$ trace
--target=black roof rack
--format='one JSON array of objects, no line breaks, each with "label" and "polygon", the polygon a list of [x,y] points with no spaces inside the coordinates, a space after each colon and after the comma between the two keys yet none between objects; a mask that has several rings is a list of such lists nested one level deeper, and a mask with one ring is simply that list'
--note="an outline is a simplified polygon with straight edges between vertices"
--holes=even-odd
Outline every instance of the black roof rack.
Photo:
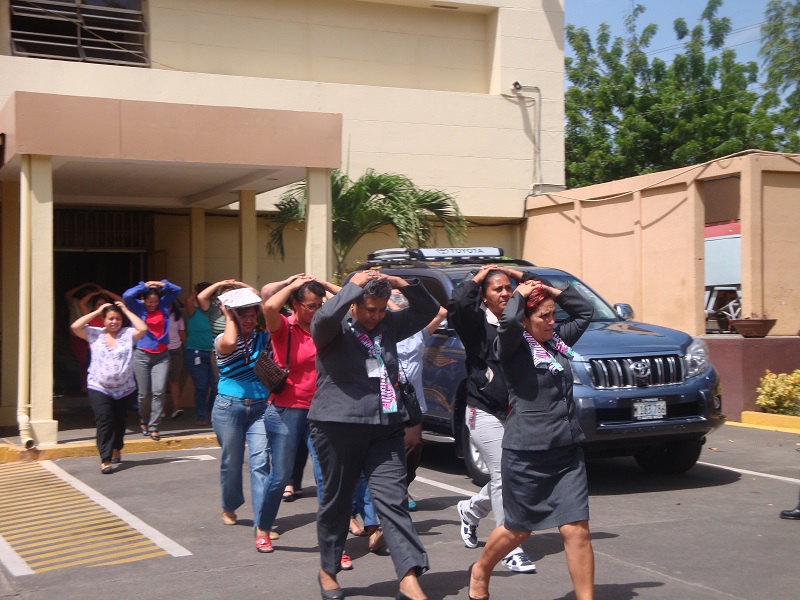
[{"label": "black roof rack", "polygon": [[358,268],[362,270],[378,266],[403,266],[426,267],[432,264],[474,264],[479,263],[489,264],[493,263],[514,264],[525,266],[532,266],[530,262],[524,260],[503,258],[505,253],[501,247],[468,247],[466,248],[423,248],[419,249],[397,248],[387,248],[370,253],[367,258],[367,262]]}]

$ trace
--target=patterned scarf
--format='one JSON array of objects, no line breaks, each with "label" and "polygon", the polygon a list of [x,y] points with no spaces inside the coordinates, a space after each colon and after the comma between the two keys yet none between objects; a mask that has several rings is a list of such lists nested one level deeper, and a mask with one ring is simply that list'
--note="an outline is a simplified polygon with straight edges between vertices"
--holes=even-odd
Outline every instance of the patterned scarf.
[{"label": "patterned scarf", "polygon": [[[535,367],[544,366],[554,375],[564,370],[563,366],[552,358],[550,353],[526,331],[522,333],[529,346]],[[552,339],[546,342],[549,346],[567,359],[581,361],[585,359],[570,347],[555,333],[553,333]]]},{"label": "patterned scarf", "polygon": [[382,356],[380,343],[382,339],[382,334],[377,335],[373,341],[366,333],[354,331],[351,325],[351,330],[355,333],[360,342],[365,346],[371,356],[377,360],[380,371],[380,394],[383,414],[396,413],[398,410],[396,394],[392,385],[384,362]]}]

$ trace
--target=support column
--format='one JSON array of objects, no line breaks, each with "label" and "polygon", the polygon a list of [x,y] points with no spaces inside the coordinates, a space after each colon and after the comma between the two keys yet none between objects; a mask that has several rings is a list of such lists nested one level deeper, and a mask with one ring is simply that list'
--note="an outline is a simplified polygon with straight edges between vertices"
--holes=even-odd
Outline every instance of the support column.
[{"label": "support column", "polygon": [[0,426],[15,426],[17,422],[17,392],[19,337],[19,315],[18,311],[19,293],[20,193],[19,184],[15,182],[1,182],[2,208],[2,248],[0,256],[0,281],[2,298],[0,302],[2,323],[0,330],[2,334],[2,370],[0,377],[2,384],[0,391]]},{"label": "support column", "polygon": [[257,228],[256,205],[256,192],[249,190],[241,190],[240,195],[239,206],[240,246],[240,281],[259,289],[257,265]]},{"label": "support column", "polygon": [[330,280],[334,270],[333,246],[332,242],[331,171],[327,169],[315,168],[308,168],[306,172],[307,186],[306,229],[305,252],[305,273],[324,280]]},{"label": "support column", "polygon": [[197,207],[192,207],[190,213],[190,285],[192,286],[205,280],[205,209]]},{"label": "support column", "polygon": [[754,314],[761,317],[764,313],[763,258],[763,239],[762,182],[761,169],[753,158],[747,157],[742,162],[740,189],[740,196],[742,272],[742,317],[746,318]]},{"label": "support column", "polygon": [[690,203],[689,212],[691,222],[689,224],[692,237],[691,242],[693,249],[687,271],[689,296],[687,300],[690,310],[687,315],[688,325],[687,331],[693,335],[701,335],[705,333],[705,305],[704,301],[705,283],[705,215],[704,204],[697,180],[692,180],[687,186],[687,195]]},{"label": "support column", "polygon": [[[39,445],[57,444],[58,423],[53,418],[53,354],[54,324],[53,225],[53,193],[51,160],[49,156],[23,155],[20,187],[21,207],[21,247],[19,299],[20,305],[20,376],[18,394],[24,404],[27,396],[30,406],[30,425],[34,440]],[[27,345],[27,361],[23,359],[23,345]],[[27,386],[21,385],[26,374],[28,378]],[[34,244],[32,231],[36,232]],[[27,333],[28,344],[24,344]]]}]

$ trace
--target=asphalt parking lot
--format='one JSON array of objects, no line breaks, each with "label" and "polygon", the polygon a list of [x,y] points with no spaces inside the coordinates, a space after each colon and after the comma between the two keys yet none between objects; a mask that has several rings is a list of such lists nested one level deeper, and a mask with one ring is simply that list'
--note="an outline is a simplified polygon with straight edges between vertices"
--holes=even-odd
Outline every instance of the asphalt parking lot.
[{"label": "asphalt parking lot", "polygon": [[[33,467],[24,475],[51,489],[34,490],[27,484],[15,486],[24,493],[9,500],[7,496],[22,471],[0,471],[0,533],[4,523],[13,544],[24,545],[26,561],[51,568],[19,575],[20,563],[10,569],[8,547],[0,548],[0,598],[48,599],[127,598],[318,598],[314,489],[309,478],[304,499],[282,505],[277,525],[281,537],[273,554],[263,555],[254,552],[250,506],[240,508],[240,526],[224,527],[218,519],[218,448],[193,449],[128,455],[114,476],[101,476],[96,458],[66,458]],[[778,519],[778,512],[795,504],[800,486],[800,435],[726,425],[710,437],[699,465],[683,477],[656,477],[642,472],[632,459],[614,459],[592,462],[589,467],[591,523],[596,560],[598,600],[667,599],[797,599],[800,575],[796,565],[800,523]],[[465,549],[458,534],[456,502],[477,489],[445,446],[428,446],[412,492],[420,507],[413,517],[430,557],[431,569],[421,580],[431,600],[467,597],[466,570],[480,550]],[[513,574],[498,567],[491,587],[492,598],[574,599],[557,530],[549,530],[533,536],[524,546],[538,568],[537,574]],[[356,568],[339,576],[349,599],[393,598],[397,590],[390,558],[368,553],[365,538],[349,538],[347,548]],[[106,523],[91,529],[119,528],[119,536],[99,542],[81,529],[88,521]],[[27,505],[26,518],[9,515],[8,506]],[[482,545],[494,524],[484,521],[478,530]]]}]

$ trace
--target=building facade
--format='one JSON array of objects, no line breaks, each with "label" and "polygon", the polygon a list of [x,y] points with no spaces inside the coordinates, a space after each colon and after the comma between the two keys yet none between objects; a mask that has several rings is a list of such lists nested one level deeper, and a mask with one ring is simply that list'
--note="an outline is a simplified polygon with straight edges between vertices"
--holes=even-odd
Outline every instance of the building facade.
[{"label": "building facade", "polygon": [[[487,0],[455,2],[401,0],[0,0],[0,198],[2,202],[2,388],[0,426],[28,420],[31,443],[54,443],[58,424],[52,418],[52,397],[59,345],[65,334],[62,292],[82,281],[98,279],[110,289],[145,278],[168,278],[187,289],[193,282],[237,277],[255,286],[302,270],[326,278],[331,272],[329,201],[330,169],[341,168],[356,178],[368,168],[407,175],[418,185],[452,192],[471,224],[469,243],[499,243],[512,255],[522,251],[518,231],[529,193],[559,191],[564,185],[563,80],[563,0]],[[308,221],[303,231],[290,232],[285,262],[266,254],[267,214],[283,186],[303,180],[309,185]],[[391,235],[374,235],[354,250],[354,259],[377,247],[394,246]]]}]

